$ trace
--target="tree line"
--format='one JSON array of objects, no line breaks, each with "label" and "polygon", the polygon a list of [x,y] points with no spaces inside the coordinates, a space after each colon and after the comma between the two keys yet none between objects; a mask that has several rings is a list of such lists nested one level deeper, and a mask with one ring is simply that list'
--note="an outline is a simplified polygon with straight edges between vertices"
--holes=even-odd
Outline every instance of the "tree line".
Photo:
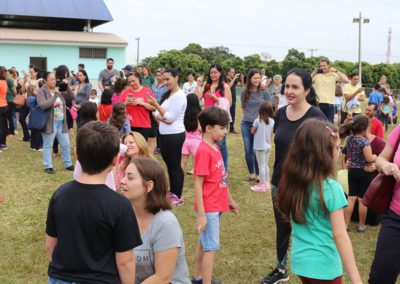
[{"label": "tree line", "polygon": [[[319,61],[324,56],[312,57],[306,57],[304,53],[295,49],[289,49],[287,54],[281,62],[274,60],[263,61],[261,57],[257,54],[246,56],[242,58],[232,53],[227,47],[221,46],[207,48],[203,48],[200,44],[195,43],[191,43],[181,50],[176,50],[162,51],[156,56],[144,58],[142,63],[148,65],[153,71],[159,68],[170,67],[176,68],[183,76],[181,78],[184,82],[187,72],[193,72],[197,75],[203,74],[207,74],[210,64],[217,63],[225,68],[230,67],[234,67],[237,73],[246,74],[250,68],[266,68],[266,74],[269,78],[278,73],[284,77],[290,69],[295,67],[307,69],[310,72],[319,66]],[[363,61],[362,74],[362,83],[367,87],[372,87],[379,79],[381,75],[386,75],[391,88],[399,89],[400,81],[400,63],[390,64],[381,63],[373,65]],[[358,70],[358,63],[337,60],[331,62],[331,65],[348,75],[353,72]]]}]

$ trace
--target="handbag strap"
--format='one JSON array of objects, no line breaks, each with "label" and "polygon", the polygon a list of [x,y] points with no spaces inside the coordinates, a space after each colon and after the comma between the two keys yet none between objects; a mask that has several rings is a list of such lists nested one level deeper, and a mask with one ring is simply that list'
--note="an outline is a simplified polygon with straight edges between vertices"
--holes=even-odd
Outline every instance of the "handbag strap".
[{"label": "handbag strap", "polygon": [[394,148],[392,149],[392,151],[393,149],[392,154],[390,161],[392,162],[394,161],[394,157],[398,148],[398,147],[400,143],[400,134],[399,132]]}]

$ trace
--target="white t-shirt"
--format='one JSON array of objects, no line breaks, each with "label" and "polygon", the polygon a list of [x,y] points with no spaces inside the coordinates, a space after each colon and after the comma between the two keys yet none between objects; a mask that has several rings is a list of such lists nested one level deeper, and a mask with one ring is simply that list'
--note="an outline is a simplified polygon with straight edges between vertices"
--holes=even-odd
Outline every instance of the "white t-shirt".
[{"label": "white t-shirt", "polygon": [[254,140],[253,149],[256,150],[263,151],[270,150],[271,148],[271,135],[274,125],[274,120],[271,118],[269,118],[269,123],[267,124],[259,118],[256,118],[254,122],[253,123],[253,127],[257,128],[257,130],[255,134],[254,135]]},{"label": "white t-shirt", "polygon": [[[160,120],[159,129],[160,134],[176,134],[180,133],[185,132],[185,129],[183,121],[187,105],[187,100],[186,95],[181,89],[175,93],[163,102],[161,105],[162,108],[166,109],[166,113],[164,114],[164,118],[172,122],[171,124],[167,124],[161,121]],[[156,112],[156,117],[160,113]]]},{"label": "white t-shirt", "polygon": [[286,97],[284,94],[278,94],[279,102],[278,107],[277,105],[277,109],[279,109],[286,106],[287,105],[288,105]]},{"label": "white t-shirt", "polygon": [[194,93],[197,86],[197,82],[195,81],[193,81],[191,85],[189,82],[184,83],[183,88],[183,92],[187,95],[191,93]]}]

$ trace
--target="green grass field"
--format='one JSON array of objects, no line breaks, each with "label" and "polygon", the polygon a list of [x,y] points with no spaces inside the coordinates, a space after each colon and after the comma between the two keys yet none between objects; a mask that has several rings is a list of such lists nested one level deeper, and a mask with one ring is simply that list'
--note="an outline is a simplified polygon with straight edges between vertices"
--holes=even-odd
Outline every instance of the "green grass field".
[{"label": "green grass field", "polygon": [[[51,195],[58,186],[71,179],[71,173],[63,169],[62,159],[60,157],[53,159],[57,175],[49,175],[43,172],[41,153],[30,151],[29,143],[17,141],[21,136],[21,130],[18,135],[8,140],[9,149],[0,154],[0,195],[4,195],[5,201],[0,207],[0,283],[47,283],[47,260],[44,245],[45,224],[48,202]],[[270,192],[265,193],[251,192],[249,183],[242,181],[248,176],[241,135],[229,135],[227,140],[229,149],[229,175],[230,189],[240,208],[238,216],[228,213],[224,215],[221,228],[221,248],[215,265],[214,276],[226,283],[258,283],[259,279],[275,267],[275,225],[273,216]],[[195,214],[193,208],[194,192],[192,176],[186,176],[184,190],[185,204],[172,210],[179,220],[184,233],[186,248],[186,258],[192,275],[194,267],[194,253],[197,242],[197,235],[195,227]],[[368,227],[364,234],[355,233],[355,223],[350,234],[357,262],[363,281],[367,281],[370,267],[374,254],[378,227]],[[241,112],[238,108],[236,127],[239,131]],[[292,274],[290,283],[300,283],[297,277]],[[274,156],[272,153],[270,163],[271,168]],[[76,139],[72,135],[71,140]]]}]

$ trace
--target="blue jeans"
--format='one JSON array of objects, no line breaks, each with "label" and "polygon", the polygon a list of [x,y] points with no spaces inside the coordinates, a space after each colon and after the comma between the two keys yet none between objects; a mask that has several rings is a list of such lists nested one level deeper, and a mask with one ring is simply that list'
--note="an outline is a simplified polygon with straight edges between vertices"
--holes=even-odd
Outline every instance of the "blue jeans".
[{"label": "blue jeans", "polygon": [[224,136],[224,138],[220,141],[216,142],[216,143],[219,147],[221,152],[224,164],[225,171],[228,172],[228,151],[226,143],[226,136]]},{"label": "blue jeans", "polygon": [[53,278],[49,276],[48,283],[49,284],[80,284],[77,282],[72,282],[60,280]]},{"label": "blue jeans", "polygon": [[29,111],[30,111],[29,107],[23,106],[20,108],[20,112],[19,121],[21,125],[23,132],[23,139],[24,141],[28,141],[30,140],[30,136],[27,125],[26,120],[27,116],[29,115]]},{"label": "blue jeans", "polygon": [[249,174],[254,174],[254,172],[257,176],[259,173],[258,164],[256,158],[255,152],[253,149],[254,139],[254,135],[251,134],[251,130],[253,123],[251,122],[242,121],[241,128],[242,135],[244,144],[245,155],[246,163],[248,168]]},{"label": "blue jeans", "polygon": [[58,121],[54,120],[53,125],[53,133],[49,134],[42,133],[43,143],[43,150],[42,155],[45,168],[53,168],[52,159],[52,151],[53,143],[56,136],[61,146],[62,151],[62,155],[64,162],[64,166],[67,167],[71,166],[72,164],[70,153],[70,145],[68,133],[63,133],[63,127],[64,121]]}]

